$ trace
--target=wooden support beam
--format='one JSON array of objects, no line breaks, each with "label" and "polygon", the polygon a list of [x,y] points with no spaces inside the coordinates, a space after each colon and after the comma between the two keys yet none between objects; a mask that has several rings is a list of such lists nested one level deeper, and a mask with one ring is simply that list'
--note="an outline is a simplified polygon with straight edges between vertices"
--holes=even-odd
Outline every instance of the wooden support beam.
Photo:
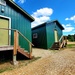
[{"label": "wooden support beam", "polygon": [[29,47],[30,53],[30,58],[32,58],[32,47],[31,43],[29,43]]},{"label": "wooden support beam", "polygon": [[13,57],[13,64],[16,65],[17,65],[16,57],[18,48],[18,31],[16,31],[18,30],[14,31],[14,44]]},{"label": "wooden support beam", "polygon": [[14,32],[14,46],[13,55],[16,55],[17,54],[18,44],[18,34],[17,30],[15,31]]}]

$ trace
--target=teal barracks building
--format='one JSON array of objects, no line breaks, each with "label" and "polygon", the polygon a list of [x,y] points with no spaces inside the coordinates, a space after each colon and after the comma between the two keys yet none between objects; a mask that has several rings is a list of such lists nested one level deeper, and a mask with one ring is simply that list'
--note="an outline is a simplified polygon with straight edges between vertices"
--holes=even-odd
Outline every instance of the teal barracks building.
[{"label": "teal barracks building", "polygon": [[[33,28],[32,29],[32,41],[35,47],[38,48],[51,49],[59,49],[60,45],[59,44],[61,41],[61,45],[63,41],[62,40],[63,33],[62,30],[64,30],[63,26],[60,24],[58,20],[54,20],[52,21],[46,22],[37,26]],[[60,41],[60,42],[59,43],[59,41]]]},{"label": "teal barracks building", "polygon": [[17,51],[26,56],[29,58],[30,58],[29,55],[30,54],[31,54],[32,45],[31,41],[32,42],[31,27],[31,22],[35,21],[33,20],[35,19],[24,10],[19,6],[12,0],[0,0],[0,52],[3,51],[12,49],[13,50],[14,48],[14,55],[18,54],[17,53]]}]

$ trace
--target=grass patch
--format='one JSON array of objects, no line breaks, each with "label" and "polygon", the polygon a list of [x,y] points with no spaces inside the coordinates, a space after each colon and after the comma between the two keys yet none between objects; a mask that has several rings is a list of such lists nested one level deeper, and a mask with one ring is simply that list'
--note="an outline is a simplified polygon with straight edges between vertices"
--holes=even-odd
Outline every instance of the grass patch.
[{"label": "grass patch", "polygon": [[75,48],[75,44],[67,44],[67,48]]},{"label": "grass patch", "polygon": [[59,52],[61,50],[53,50],[49,49],[50,52],[55,53]]},{"label": "grass patch", "polygon": [[17,66],[12,65],[9,61],[7,62],[3,62],[5,61],[2,62],[1,60],[0,64],[1,62],[0,67],[0,73],[2,73],[6,71],[8,71],[19,68],[23,66],[27,66],[28,64],[37,60],[41,58],[42,57],[34,57],[33,59],[29,60],[18,60],[18,62],[19,62]]},{"label": "grass patch", "polygon": [[7,67],[9,68],[4,68],[0,69],[0,73],[11,70],[15,69],[12,67]]}]

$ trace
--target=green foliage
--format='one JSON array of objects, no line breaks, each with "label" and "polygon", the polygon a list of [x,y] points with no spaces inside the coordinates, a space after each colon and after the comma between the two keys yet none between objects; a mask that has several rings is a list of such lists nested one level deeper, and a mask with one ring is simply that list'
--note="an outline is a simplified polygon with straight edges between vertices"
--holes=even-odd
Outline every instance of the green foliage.
[{"label": "green foliage", "polygon": [[67,38],[69,41],[75,41],[75,34],[73,35],[68,35]]},{"label": "green foliage", "polygon": [[10,67],[6,68],[0,69],[0,73],[11,70],[13,70],[13,67]]},{"label": "green foliage", "polygon": [[75,44],[68,44],[67,47],[70,48],[75,48]]}]

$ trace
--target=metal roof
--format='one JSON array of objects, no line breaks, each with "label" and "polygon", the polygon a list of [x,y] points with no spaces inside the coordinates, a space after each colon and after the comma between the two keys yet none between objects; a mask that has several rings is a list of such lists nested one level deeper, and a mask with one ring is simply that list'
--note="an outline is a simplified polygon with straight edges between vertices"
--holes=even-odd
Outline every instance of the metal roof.
[{"label": "metal roof", "polygon": [[49,21],[36,26],[37,27],[33,27],[32,30],[45,26],[46,24],[50,24],[51,23],[56,22],[59,27],[63,30],[64,30],[64,27],[60,24],[58,20],[51,20],[53,21]]}]

